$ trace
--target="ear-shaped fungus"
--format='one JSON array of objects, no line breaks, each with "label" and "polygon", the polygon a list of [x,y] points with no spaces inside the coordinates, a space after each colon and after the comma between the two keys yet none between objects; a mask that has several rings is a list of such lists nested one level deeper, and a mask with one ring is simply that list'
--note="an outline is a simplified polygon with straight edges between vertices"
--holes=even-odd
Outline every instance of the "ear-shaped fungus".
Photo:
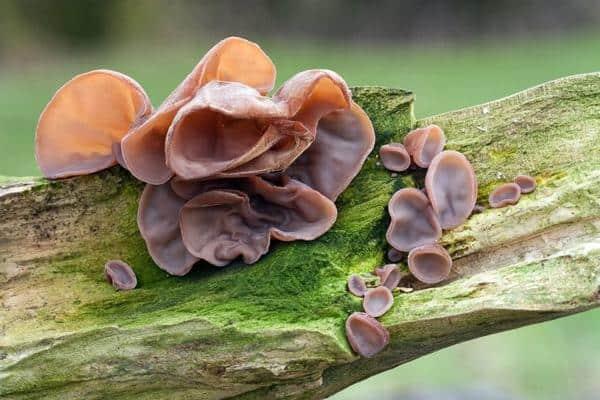
[{"label": "ear-shaped fungus", "polygon": [[525,194],[530,193],[534,191],[536,187],[536,182],[534,178],[528,175],[519,175],[515,177],[514,182],[515,183],[520,187],[522,195],[523,194]]},{"label": "ear-shaped fungus", "polygon": [[386,236],[388,243],[398,250],[403,251],[409,251],[415,247],[426,244],[435,243],[441,236],[441,228],[436,215],[430,205],[426,195],[417,189],[411,188],[406,188],[398,191],[393,195],[388,205],[388,209],[391,217],[391,222],[387,231]]},{"label": "ear-shaped fungus", "polygon": [[353,350],[361,356],[369,358],[374,356],[385,348],[389,342],[389,333],[376,319],[364,313],[356,312],[349,316],[346,322],[346,332],[347,338]]},{"label": "ear-shaped fungus", "polygon": [[398,143],[392,143],[381,146],[379,153],[380,157],[382,163],[385,168],[391,171],[400,172],[404,171],[409,168],[411,163],[411,159],[409,154],[403,145]]},{"label": "ear-shaped fungus", "polygon": [[387,287],[390,291],[397,287],[401,279],[401,273],[399,268],[394,264],[387,264],[382,267],[376,269],[375,272],[378,277],[379,277],[381,285]]},{"label": "ear-shaped fungus", "polygon": [[398,262],[402,260],[404,256],[404,253],[399,251],[396,249],[392,247],[390,247],[387,252],[387,257],[390,262],[394,263]]},{"label": "ear-shaped fungus", "polygon": [[213,190],[200,194],[185,204],[180,214],[181,231],[186,248],[195,256],[218,266],[226,265],[239,256],[248,264],[254,263],[268,251],[271,237],[282,241],[303,240],[312,240],[322,235],[334,224],[337,214],[334,203],[316,191],[297,181],[290,179],[283,182],[283,186],[277,186],[261,177],[251,177],[243,180],[240,184],[241,190]]},{"label": "ear-shaped fungus", "polygon": [[186,275],[198,260],[185,247],[182,240],[179,224],[179,213],[186,200],[178,196],[172,189],[169,183],[157,186],[146,185],[140,200],[138,211],[138,226],[141,234],[145,241],[150,255],[158,266],[172,275]]},{"label": "ear-shaped fungus", "polygon": [[360,276],[356,275],[351,275],[348,279],[347,285],[349,292],[358,297],[363,297],[367,293],[367,289],[366,285],[364,281]]},{"label": "ear-shaped fungus", "polygon": [[117,290],[129,290],[134,289],[137,285],[137,279],[135,273],[129,265],[120,260],[111,260],[106,263],[104,270],[106,280]]},{"label": "ear-shaped fungus", "polygon": [[461,225],[471,214],[477,200],[477,183],[474,171],[470,163],[463,154],[455,151],[443,151],[434,157],[427,172],[425,180],[426,191],[433,209],[438,215],[440,224],[443,229],[449,229]]},{"label": "ear-shaped fungus", "polygon": [[269,57],[254,43],[238,37],[230,37],[220,42],[211,48],[179,86],[175,89],[161,105],[153,116],[125,137],[122,144],[123,152],[123,157],[131,173],[142,181],[153,184],[163,184],[174,174],[167,168],[165,156],[165,138],[169,127],[179,109],[192,99],[197,90],[208,83],[215,80],[233,82],[239,82],[255,89],[260,93],[265,94],[271,90],[275,81],[275,67]]},{"label": "ear-shaped fungus", "polygon": [[434,157],[442,151],[446,143],[446,138],[441,128],[436,125],[429,125],[429,126],[411,131],[404,139],[404,145],[408,153],[412,158],[413,162],[419,167],[428,168]]},{"label": "ear-shaped fungus", "polygon": [[152,111],[150,100],[140,85],[132,79],[117,72],[106,70],[96,70],[76,76],[57,91],[40,116],[36,132],[35,153],[38,164],[44,176],[50,178],[59,178],[92,173],[116,165],[115,151],[119,152],[119,144],[121,140],[132,127],[143,122]]},{"label": "ear-shaped fungus", "polygon": [[433,284],[438,283],[446,279],[449,275],[452,265],[452,259],[446,250],[442,247],[436,244],[431,244],[418,247],[411,250],[408,256],[408,264],[410,272],[420,281],[429,284]]},{"label": "ear-shaped fungus", "polygon": [[489,198],[489,203],[492,208],[498,208],[503,207],[509,205],[515,204],[519,201],[521,193],[521,188],[518,184],[514,183],[506,183],[499,186],[490,193]]},{"label": "ear-shaped fungus", "polygon": [[393,304],[393,296],[391,292],[387,287],[383,286],[378,286],[378,287],[368,290],[364,297],[363,302],[363,308],[367,314],[373,317],[378,317],[383,315],[390,309]]}]

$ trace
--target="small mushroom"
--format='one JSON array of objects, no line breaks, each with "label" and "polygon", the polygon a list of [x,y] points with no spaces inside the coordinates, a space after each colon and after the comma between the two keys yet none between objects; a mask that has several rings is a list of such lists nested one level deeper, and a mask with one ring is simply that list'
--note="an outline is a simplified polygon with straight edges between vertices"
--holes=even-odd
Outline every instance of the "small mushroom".
[{"label": "small mushroom", "polygon": [[401,274],[400,270],[397,265],[393,264],[387,264],[382,267],[375,270],[376,275],[379,277],[381,285],[387,287],[390,291],[397,287],[401,279]]},{"label": "small mushroom", "polygon": [[391,171],[400,172],[404,171],[408,169],[411,163],[410,156],[403,145],[399,143],[392,143],[384,145],[380,148],[379,154],[383,165],[386,169]]},{"label": "small mushroom", "polygon": [[436,125],[430,125],[426,127],[414,130],[407,134],[404,140],[404,145],[408,153],[412,158],[413,162],[419,167],[428,168],[434,157],[442,151],[445,145],[446,141],[445,135],[440,127]]},{"label": "small mushroom", "polygon": [[347,282],[349,292],[358,297],[363,297],[367,292],[367,288],[365,283],[363,279],[359,276],[354,274],[349,277]]},{"label": "small mushroom", "polygon": [[490,193],[489,198],[489,203],[492,208],[500,208],[505,206],[510,205],[516,204],[519,200],[521,195],[521,187],[516,183],[506,183],[499,186]]},{"label": "small mushroom", "polygon": [[534,178],[528,175],[519,175],[514,178],[514,183],[518,184],[521,190],[521,193],[524,194],[530,193],[534,191],[536,187],[536,182]]},{"label": "small mushroom", "polygon": [[477,180],[472,166],[464,155],[456,151],[443,151],[434,157],[427,172],[425,180],[425,186],[431,206],[438,216],[440,225],[444,229],[454,228],[464,223],[471,214],[477,200]]},{"label": "small mushroom", "polygon": [[396,249],[392,247],[390,247],[387,253],[387,259],[393,263],[395,263],[401,261],[404,257],[404,253],[399,251]]},{"label": "small mushroom", "polygon": [[374,318],[365,313],[359,312],[355,312],[350,315],[346,321],[346,332],[347,338],[353,350],[361,356],[369,358],[374,356],[385,348],[389,342],[389,332]]},{"label": "small mushroom", "polygon": [[429,284],[433,284],[438,283],[448,278],[452,265],[452,259],[446,250],[442,247],[436,244],[426,245],[415,248],[410,251],[408,257],[408,267],[412,274],[420,281]]},{"label": "small mushroom", "polygon": [[391,222],[387,231],[386,236],[388,243],[396,249],[400,251],[409,251],[413,248],[425,244],[435,243],[441,236],[442,231],[436,215],[432,208],[426,195],[418,189],[410,188],[406,188],[398,191],[394,194],[389,202],[388,207],[391,218]]},{"label": "small mushroom", "polygon": [[378,286],[378,287],[368,290],[364,297],[363,302],[363,308],[367,314],[373,317],[378,317],[383,315],[390,309],[393,304],[393,296],[391,291],[388,287],[384,286]]},{"label": "small mushroom", "polygon": [[106,280],[117,290],[129,290],[134,289],[137,285],[137,279],[135,273],[129,265],[120,260],[111,260],[106,263],[104,270]]}]

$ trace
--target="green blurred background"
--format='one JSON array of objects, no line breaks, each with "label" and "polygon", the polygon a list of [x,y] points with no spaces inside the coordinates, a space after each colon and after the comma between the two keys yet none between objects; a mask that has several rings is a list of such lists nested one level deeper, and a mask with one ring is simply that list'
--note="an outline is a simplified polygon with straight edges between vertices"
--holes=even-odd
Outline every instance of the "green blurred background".
[{"label": "green blurred background", "polygon": [[[382,85],[409,89],[415,92],[417,118],[495,99],[560,76],[600,70],[600,1],[514,1],[477,0],[435,1],[290,0],[231,1],[54,0],[0,0],[0,175],[39,175],[33,156],[33,138],[38,114],[58,87],[75,74],[97,68],[116,69],[140,81],[156,105],[177,85],[213,42],[234,33],[258,41],[278,66],[278,83],[306,68],[328,68],[337,71],[352,85]],[[364,381],[334,396],[340,399],[600,399],[600,311],[593,312],[472,341],[431,355]]]}]

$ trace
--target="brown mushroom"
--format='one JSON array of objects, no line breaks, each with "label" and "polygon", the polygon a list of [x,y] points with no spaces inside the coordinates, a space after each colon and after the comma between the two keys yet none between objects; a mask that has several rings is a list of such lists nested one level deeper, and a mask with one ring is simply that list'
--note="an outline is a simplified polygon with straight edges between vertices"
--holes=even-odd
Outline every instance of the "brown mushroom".
[{"label": "brown mushroom", "polygon": [[394,263],[401,261],[404,257],[404,253],[399,251],[396,249],[392,247],[390,247],[387,252],[387,256],[388,260]]},{"label": "brown mushroom", "polygon": [[108,70],[96,70],[76,76],[59,89],[40,115],[36,131],[35,154],[38,164],[44,176],[48,178],[59,178],[92,173],[117,164],[115,153],[120,151],[119,146],[120,141],[132,127],[143,122],[152,111],[151,102],[141,86],[131,78],[117,72]]},{"label": "brown mushroom", "polygon": [[534,191],[536,187],[536,183],[535,178],[532,177],[528,175],[519,175],[514,178],[514,183],[518,184],[521,190],[521,193],[524,194],[530,193]]},{"label": "brown mushroom", "polygon": [[401,274],[400,270],[397,265],[393,264],[387,264],[382,267],[376,269],[375,272],[378,277],[379,277],[381,285],[387,287],[390,291],[397,287],[401,279]]},{"label": "brown mushroom", "polygon": [[182,240],[179,224],[179,213],[186,200],[178,196],[172,189],[169,183],[157,186],[147,184],[139,201],[138,216],[138,226],[141,234],[145,241],[149,254],[160,268],[173,275],[184,275],[188,273],[199,259],[193,256],[186,248]]},{"label": "brown mushroom", "polygon": [[432,207],[438,216],[440,224],[443,229],[455,228],[465,222],[474,208],[477,197],[477,180],[471,164],[464,155],[456,151],[443,151],[433,158],[426,175],[425,182],[426,192]]},{"label": "brown mushroom", "polygon": [[242,180],[238,190],[211,190],[200,194],[185,204],[180,213],[181,230],[186,248],[195,256],[218,266],[226,265],[239,256],[248,264],[255,262],[268,251],[271,237],[282,241],[303,240],[312,240],[324,234],[334,223],[337,213],[334,203],[316,191],[298,181],[291,179],[284,180],[282,186],[278,186],[260,177],[251,177]]},{"label": "brown mushroom", "polygon": [[391,222],[387,231],[386,236],[388,243],[396,249],[402,251],[409,251],[413,248],[425,244],[435,243],[441,236],[441,229],[436,215],[429,203],[427,196],[417,189],[411,188],[406,188],[398,191],[394,194],[389,202],[388,207],[391,218]]},{"label": "brown mushroom", "polygon": [[408,258],[408,264],[410,272],[420,281],[429,284],[433,284],[438,283],[448,278],[452,265],[452,259],[446,250],[442,247],[436,244],[429,244],[412,249],[409,253]]},{"label": "brown mushroom", "polygon": [[489,203],[492,208],[500,208],[505,206],[510,205],[516,204],[519,200],[521,195],[521,187],[516,183],[506,183],[499,186],[490,193],[489,198]]},{"label": "brown mushroom", "polygon": [[407,134],[404,140],[404,145],[408,153],[412,158],[413,162],[419,167],[428,168],[434,157],[442,151],[446,143],[446,138],[441,128],[436,125],[430,125],[426,127],[415,129]]},{"label": "brown mushroom", "polygon": [[146,122],[130,132],[123,140],[122,144],[124,160],[132,174],[144,182],[155,184],[161,184],[169,180],[173,174],[167,167],[165,156],[165,138],[169,127],[179,109],[190,101],[198,89],[212,81],[240,82],[255,89],[260,93],[265,94],[271,90],[275,81],[275,67],[269,57],[254,43],[238,37],[231,37],[223,40],[211,48],[179,86],[171,93],[152,116]]},{"label": "brown mushroom", "polygon": [[349,292],[358,297],[363,297],[367,293],[367,289],[366,285],[364,281],[360,276],[353,274],[348,279],[347,285]]},{"label": "brown mushroom", "polygon": [[390,309],[393,304],[393,297],[392,293],[390,289],[384,286],[378,286],[378,287],[368,290],[364,297],[363,302],[363,308],[367,314],[373,317],[378,317],[383,315]]},{"label": "brown mushroom", "polygon": [[385,348],[389,342],[389,333],[376,319],[362,312],[355,312],[348,317],[345,325],[347,338],[353,350],[361,356],[369,358],[374,356]]},{"label": "brown mushroom", "polygon": [[411,164],[411,160],[410,156],[403,145],[398,143],[391,143],[382,146],[379,152],[380,158],[382,163],[385,168],[391,171],[400,172],[407,170]]},{"label": "brown mushroom", "polygon": [[111,260],[106,263],[104,270],[106,280],[117,290],[129,290],[134,289],[137,285],[137,279],[135,273],[129,265],[120,260]]}]

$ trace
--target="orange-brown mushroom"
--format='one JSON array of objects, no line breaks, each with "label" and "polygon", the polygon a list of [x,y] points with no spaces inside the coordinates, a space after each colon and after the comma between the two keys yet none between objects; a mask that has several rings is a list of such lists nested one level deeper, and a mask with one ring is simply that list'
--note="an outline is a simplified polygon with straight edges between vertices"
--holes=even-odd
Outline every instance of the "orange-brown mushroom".
[{"label": "orange-brown mushroom", "polygon": [[180,213],[181,230],[186,248],[195,256],[218,266],[226,265],[239,256],[248,264],[254,263],[268,251],[271,237],[282,241],[305,240],[312,240],[324,234],[334,224],[337,214],[334,203],[316,191],[298,181],[286,179],[280,187],[260,177],[251,177],[242,180],[238,190],[211,190],[200,194],[185,204]]},{"label": "orange-brown mushroom", "polygon": [[374,356],[385,348],[389,342],[389,332],[374,318],[365,313],[359,312],[355,312],[348,317],[345,325],[347,338],[353,350],[361,356],[369,358]]},{"label": "orange-brown mushroom", "polygon": [[456,151],[443,151],[434,157],[427,172],[425,180],[426,192],[432,207],[438,216],[440,224],[443,229],[455,228],[465,222],[471,214],[477,200],[477,180],[472,166],[464,155]]},{"label": "orange-brown mushroom", "polygon": [[117,290],[129,290],[134,289],[137,285],[137,278],[134,272],[130,266],[121,260],[110,260],[105,265],[104,272],[106,280]]},{"label": "orange-brown mushroom", "polygon": [[409,251],[415,247],[426,244],[435,243],[441,236],[441,230],[438,218],[432,208],[427,197],[422,191],[412,188],[406,188],[398,191],[394,194],[389,202],[388,207],[391,218],[391,222],[387,231],[386,236],[388,243],[396,249],[402,251]]},{"label": "orange-brown mushroom", "polygon": [[433,284],[438,283],[448,278],[452,265],[452,259],[446,250],[442,247],[436,244],[429,244],[412,249],[409,253],[408,258],[408,264],[410,272],[420,281],[429,284]]},{"label": "orange-brown mushroom", "polygon": [[519,185],[522,194],[525,194],[530,193],[534,191],[536,187],[536,183],[535,178],[532,177],[528,175],[519,175],[515,177],[514,182]]},{"label": "orange-brown mushroom", "polygon": [[375,273],[380,279],[380,285],[387,287],[390,291],[397,287],[401,279],[401,274],[400,270],[397,265],[393,264],[387,264],[379,268],[376,268]]},{"label": "orange-brown mushroom", "polygon": [[38,164],[44,176],[52,179],[92,173],[115,165],[120,152],[119,143],[129,130],[144,121],[152,111],[151,102],[141,86],[131,78],[117,72],[108,70],[96,70],[76,76],[59,89],[41,114],[36,131],[35,154]]},{"label": "orange-brown mushroom", "polygon": [[411,161],[410,156],[403,145],[399,143],[392,143],[381,146],[379,153],[380,157],[382,163],[385,168],[391,171],[397,172],[401,172],[406,170],[410,167]]},{"label": "orange-brown mushroom", "polygon": [[489,198],[489,203],[492,208],[500,208],[505,206],[510,205],[516,204],[519,200],[521,195],[521,187],[516,183],[506,183],[499,186],[490,193]]},{"label": "orange-brown mushroom", "polygon": [[368,290],[364,280],[358,275],[354,274],[348,278],[347,285],[349,292],[358,297],[364,297]]},{"label": "orange-brown mushroom", "polygon": [[426,127],[416,129],[408,133],[404,139],[404,145],[408,153],[416,165],[423,168],[428,168],[434,157],[442,151],[446,143],[446,138],[441,128],[436,125],[430,125]]}]

